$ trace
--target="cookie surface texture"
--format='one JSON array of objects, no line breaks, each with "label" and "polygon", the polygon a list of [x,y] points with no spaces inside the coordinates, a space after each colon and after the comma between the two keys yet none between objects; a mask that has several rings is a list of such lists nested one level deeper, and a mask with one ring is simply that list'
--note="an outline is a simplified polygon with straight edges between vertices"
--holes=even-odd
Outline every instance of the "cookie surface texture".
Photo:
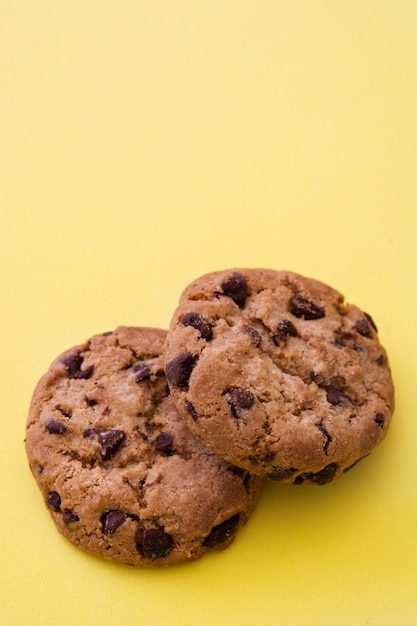
[{"label": "cookie surface texture", "polygon": [[256,269],[232,269],[204,275],[185,288],[171,323],[164,350],[165,368],[172,394],[191,429],[215,452],[232,463],[255,473],[288,483],[326,484],[346,471],[373,449],[385,437],[394,407],[394,390],[386,353],[378,340],[376,328],[372,318],[357,307],[346,303],[342,295],[323,283],[291,272]]},{"label": "cookie surface texture", "polygon": [[119,327],[113,332],[95,336],[83,344],[67,351],[56,359],[35,389],[27,422],[26,449],[32,472],[58,530],[74,544],[95,555],[126,564],[160,567],[193,560],[210,551],[224,548],[232,542],[238,530],[247,520],[261,492],[263,480],[231,466],[209,451],[191,432],[178,414],[162,368],[161,352],[167,331],[147,328]]}]

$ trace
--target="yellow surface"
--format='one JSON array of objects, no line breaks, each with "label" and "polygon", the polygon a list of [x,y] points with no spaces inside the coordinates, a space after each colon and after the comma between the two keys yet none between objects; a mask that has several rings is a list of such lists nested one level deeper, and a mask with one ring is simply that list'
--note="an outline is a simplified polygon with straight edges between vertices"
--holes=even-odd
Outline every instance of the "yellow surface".
[{"label": "yellow surface", "polygon": [[[130,624],[187,625],[413,625],[417,623],[417,325],[417,91],[417,3],[412,0],[334,0],[98,1],[0,0],[0,216],[1,436],[0,625],[118,626]],[[25,418],[34,386],[56,355],[93,334],[124,324],[167,327],[180,292],[187,283],[204,272],[236,266],[286,268],[326,281],[374,316],[390,358],[396,386],[396,410],[390,433],[379,449],[338,482],[321,488],[268,484],[258,508],[231,548],[193,563],[159,572],[102,562],[77,549],[56,533],[28,469],[23,444]]]}]

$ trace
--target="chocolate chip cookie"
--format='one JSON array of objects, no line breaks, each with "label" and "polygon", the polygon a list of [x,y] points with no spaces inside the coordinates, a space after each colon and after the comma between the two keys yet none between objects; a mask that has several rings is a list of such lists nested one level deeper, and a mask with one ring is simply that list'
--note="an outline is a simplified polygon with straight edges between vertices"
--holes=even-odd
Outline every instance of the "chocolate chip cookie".
[{"label": "chocolate chip cookie", "polygon": [[394,390],[386,353],[378,340],[376,326],[371,317],[356,306],[347,303],[338,291],[318,281],[291,272],[262,269],[233,269],[203,275],[185,289],[173,317],[164,350],[164,361],[167,378],[178,408],[193,431],[216,453],[230,462],[252,472],[288,483],[306,483],[322,485],[341,475],[371,451],[386,435],[394,407]]},{"label": "chocolate chip cookie", "polygon": [[113,332],[94,336],[82,345],[72,348],[57,358],[38,384],[33,396],[27,423],[26,448],[31,469],[58,530],[74,544],[95,555],[126,564],[160,567],[193,560],[210,551],[224,548],[232,542],[238,530],[247,520],[261,492],[263,480],[224,461],[208,450],[191,432],[179,416],[162,368],[161,351],[167,333],[159,329],[120,327]]}]

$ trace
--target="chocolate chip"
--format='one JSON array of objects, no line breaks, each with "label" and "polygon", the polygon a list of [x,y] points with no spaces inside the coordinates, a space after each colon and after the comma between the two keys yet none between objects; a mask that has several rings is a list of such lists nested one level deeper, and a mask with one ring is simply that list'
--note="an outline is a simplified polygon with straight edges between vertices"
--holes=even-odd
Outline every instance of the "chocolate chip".
[{"label": "chocolate chip", "polygon": [[57,492],[53,491],[48,494],[46,501],[47,506],[53,510],[56,511],[60,511],[61,502],[61,498],[60,496]]},{"label": "chocolate chip", "polygon": [[155,449],[158,451],[166,453],[170,452],[172,448],[172,445],[174,438],[172,434],[162,432],[158,436],[155,443]]},{"label": "chocolate chip", "polygon": [[151,369],[148,363],[144,362],[137,362],[132,368],[132,369],[135,374],[135,379],[137,383],[138,383],[150,378],[151,374]]},{"label": "chocolate chip", "polygon": [[67,369],[69,378],[76,379],[86,379],[90,378],[94,370],[94,366],[92,365],[88,367],[84,370],[80,370],[84,359],[79,351],[77,354],[69,356],[63,359],[63,363]]},{"label": "chocolate chip", "polygon": [[377,413],[375,416],[374,420],[379,427],[382,429],[385,423],[385,416],[381,413]]},{"label": "chocolate chip", "polygon": [[98,403],[98,401],[85,395],[84,398],[87,405],[91,407],[97,405]]},{"label": "chocolate chip", "polygon": [[377,365],[382,366],[384,366],[386,363],[386,358],[384,354],[382,352],[376,359],[376,361]]},{"label": "chocolate chip", "polygon": [[224,543],[228,539],[236,533],[239,522],[240,514],[235,514],[234,516],[226,520],[213,528],[207,537],[203,540],[203,545],[210,548],[213,548]]},{"label": "chocolate chip", "polygon": [[275,481],[282,481],[291,478],[291,477],[294,473],[298,471],[297,469],[293,468],[285,468],[275,467],[268,475],[269,478]]},{"label": "chocolate chip", "polygon": [[252,341],[252,345],[256,348],[260,347],[262,342],[262,338],[258,331],[254,328],[251,326],[247,325],[243,326],[243,331],[248,335],[249,335]]},{"label": "chocolate chip", "polygon": [[166,375],[169,382],[175,387],[184,388],[188,386],[189,379],[197,358],[197,356],[189,352],[181,353],[166,365]]},{"label": "chocolate chip", "polygon": [[116,429],[111,429],[91,428],[84,431],[84,437],[87,438],[96,435],[98,438],[99,443],[101,447],[101,455],[103,460],[107,460],[115,454],[125,436],[123,431]]},{"label": "chocolate chip", "polygon": [[302,318],[306,320],[314,320],[319,319],[325,317],[325,309],[304,297],[300,293],[296,293],[290,300],[290,311],[294,316],[298,318]]},{"label": "chocolate chip", "polygon": [[326,397],[328,402],[333,406],[339,405],[342,401],[345,396],[343,394],[339,389],[333,386],[328,386],[326,389]]},{"label": "chocolate chip", "polygon": [[332,481],[337,473],[338,467],[338,463],[330,463],[324,468],[320,471],[316,473],[308,473],[304,476],[314,483],[318,485],[323,485],[328,483]]},{"label": "chocolate chip", "polygon": [[[343,332],[337,332],[334,343],[338,348],[348,348],[357,352],[363,352],[364,348],[356,344],[357,335],[355,333],[348,331]],[[370,328],[365,319],[363,319],[364,324],[367,325],[370,334],[366,335],[366,330],[363,326],[359,325],[359,328],[352,327],[356,332],[363,331],[361,334],[365,336],[372,336]]]},{"label": "chocolate chip", "polygon": [[182,325],[186,326],[190,326],[194,328],[200,332],[201,337],[208,341],[212,339],[213,335],[212,328],[212,324],[207,321],[200,313],[189,312],[182,316],[180,321]]},{"label": "chocolate chip", "polygon": [[174,546],[174,542],[172,536],[168,534],[161,528],[144,528],[138,533],[137,542],[138,551],[146,558],[151,559],[157,559],[166,557],[172,550]]},{"label": "chocolate chip", "polygon": [[324,449],[325,454],[327,454],[327,451],[328,447],[332,440],[331,436],[322,423],[317,423],[315,425],[323,436],[324,438],[323,451]]},{"label": "chocolate chip", "polygon": [[185,407],[187,411],[190,415],[195,422],[198,418],[198,415],[196,410],[192,403],[188,401],[185,402]]},{"label": "chocolate chip", "polygon": [[359,333],[361,335],[368,338],[372,338],[373,334],[371,328],[371,326],[366,318],[365,317],[356,321],[353,327],[355,331]]},{"label": "chocolate chip", "polygon": [[55,406],[56,411],[57,410],[64,416],[68,418],[71,418],[72,416],[72,410],[70,409],[65,409],[60,405]]},{"label": "chocolate chip", "polygon": [[372,317],[368,313],[364,312],[364,314],[368,321],[371,325],[375,331],[376,332],[378,332],[377,327]]},{"label": "chocolate chip", "polygon": [[242,411],[249,409],[253,406],[255,398],[253,394],[249,390],[241,388],[233,388],[227,391],[229,396],[228,401],[231,408],[231,411],[235,418],[240,418],[242,415]]},{"label": "chocolate chip", "polygon": [[67,426],[63,423],[53,419],[49,419],[47,423],[46,424],[46,428],[50,434],[62,434],[67,430]]},{"label": "chocolate chip", "polygon": [[79,521],[79,517],[70,510],[66,510],[62,515],[62,519],[65,524],[74,523]]},{"label": "chocolate chip", "polygon": [[127,518],[128,514],[120,510],[111,510],[106,512],[102,515],[100,520],[102,525],[103,534],[108,535],[113,534],[118,527],[122,525]]},{"label": "chocolate chip", "polygon": [[311,371],[310,373],[310,377],[311,381],[316,383],[319,386],[323,384],[324,380],[321,374]]},{"label": "chocolate chip", "polygon": [[245,305],[246,300],[248,293],[247,282],[243,275],[235,271],[228,279],[221,284],[223,294],[229,297],[241,308]]},{"label": "chocolate chip", "polygon": [[290,320],[284,319],[278,323],[275,333],[273,335],[273,340],[276,345],[280,345],[284,343],[288,336],[297,337],[298,333],[293,323]]}]

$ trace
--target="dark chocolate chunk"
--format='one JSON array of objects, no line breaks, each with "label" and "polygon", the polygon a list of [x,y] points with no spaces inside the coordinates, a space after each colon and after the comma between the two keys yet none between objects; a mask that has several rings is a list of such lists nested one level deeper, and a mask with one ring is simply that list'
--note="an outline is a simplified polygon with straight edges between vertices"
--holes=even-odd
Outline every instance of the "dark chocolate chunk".
[{"label": "dark chocolate chunk", "polygon": [[323,451],[324,449],[325,454],[327,454],[327,450],[330,443],[331,443],[332,439],[331,435],[329,433],[322,423],[317,423],[315,425],[323,436],[324,438]]},{"label": "dark chocolate chunk", "polygon": [[84,359],[79,352],[75,354],[67,357],[63,359],[63,363],[67,369],[69,378],[76,379],[86,379],[90,378],[94,370],[94,366],[92,365],[88,367],[84,370],[80,370]]},{"label": "dark chocolate chunk", "polygon": [[60,511],[61,502],[61,498],[60,496],[57,492],[53,491],[48,494],[46,501],[47,506],[53,510],[56,511]]},{"label": "dark chocolate chunk", "polygon": [[213,548],[224,543],[228,539],[236,533],[239,522],[239,514],[235,514],[234,516],[213,527],[208,536],[203,540],[203,545],[210,548]]},{"label": "dark chocolate chunk", "polygon": [[70,510],[66,510],[62,515],[62,519],[65,524],[74,523],[79,521],[79,517]]},{"label": "dark chocolate chunk", "polygon": [[331,385],[326,388],[326,397],[328,402],[333,406],[339,405],[342,401],[345,396],[343,394],[339,389]]},{"label": "dark chocolate chunk", "polygon": [[368,338],[372,338],[373,334],[371,329],[371,325],[365,317],[356,321],[353,327],[355,331],[359,333],[361,335]]},{"label": "dark chocolate chunk", "polygon": [[253,406],[255,398],[253,394],[249,390],[241,388],[233,388],[228,391],[228,402],[231,408],[231,411],[235,418],[240,418],[242,415],[242,411],[249,409]]},{"label": "dark chocolate chunk", "polygon": [[161,432],[158,436],[155,443],[155,450],[162,452],[167,453],[171,451],[174,438],[172,434]]},{"label": "dark chocolate chunk", "polygon": [[71,418],[72,416],[72,410],[70,409],[65,409],[60,405],[55,406],[56,411],[57,410],[64,416],[68,418]]},{"label": "dark chocolate chunk", "polygon": [[[352,332],[347,331],[342,333],[339,332],[336,336],[334,343],[337,347],[342,348],[348,348],[357,352],[363,352],[364,348],[360,346],[355,343],[357,336]],[[359,334],[365,335],[366,329],[362,328],[364,332]],[[364,319],[360,320],[367,324],[366,320]],[[353,330],[360,331],[354,327],[353,326]],[[369,324],[368,326],[369,332],[370,330]]]},{"label": "dark chocolate chunk", "polygon": [[118,527],[122,525],[127,518],[128,514],[120,510],[111,510],[106,512],[102,515],[100,520],[102,525],[103,534],[108,535],[113,534]]},{"label": "dark chocolate chunk", "polygon": [[228,279],[221,284],[223,294],[229,297],[241,308],[245,305],[246,300],[248,293],[247,282],[243,275],[235,271]]},{"label": "dark chocolate chunk", "polygon": [[293,468],[286,468],[276,467],[268,475],[269,478],[275,481],[282,481],[290,478],[294,473],[298,471],[297,469]]},{"label": "dark chocolate chunk", "polygon": [[316,383],[319,386],[323,384],[324,380],[321,374],[311,371],[310,373],[310,377],[311,381]]},{"label": "dark chocolate chunk", "polygon": [[286,340],[288,336],[297,337],[298,333],[293,323],[290,320],[284,319],[278,323],[275,333],[273,335],[273,340],[276,345],[283,344]]},{"label": "dark chocolate chunk", "polygon": [[189,312],[182,316],[180,321],[182,325],[186,326],[190,326],[194,328],[200,332],[201,337],[209,341],[212,339],[213,335],[212,328],[212,324],[207,321],[201,314],[193,312]]},{"label": "dark chocolate chunk", "polygon": [[91,428],[84,431],[84,437],[88,438],[94,435],[98,436],[98,440],[101,447],[101,455],[103,460],[107,460],[115,454],[125,436],[123,431],[116,429]]},{"label": "dark chocolate chunk", "polygon": [[85,395],[84,398],[88,406],[92,407],[98,404],[98,402],[96,399],[88,397],[89,396]]},{"label": "dark chocolate chunk", "polygon": [[331,463],[317,473],[308,473],[304,476],[311,481],[318,485],[323,485],[328,483],[332,481],[337,473],[338,467],[338,463]]},{"label": "dark chocolate chunk", "polygon": [[378,332],[377,327],[372,317],[368,313],[364,312],[364,314],[368,321],[371,325],[375,331],[376,332]]},{"label": "dark chocolate chunk", "polygon": [[262,340],[262,338],[258,331],[253,327],[248,325],[244,325],[246,326],[243,326],[243,330],[246,334],[250,336],[252,341],[252,345],[257,348],[261,346]]},{"label": "dark chocolate chunk", "polygon": [[384,366],[386,363],[386,358],[384,354],[382,352],[376,359],[376,363],[380,366]]},{"label": "dark chocolate chunk", "polygon": [[377,413],[375,416],[374,420],[379,427],[382,429],[385,423],[385,416],[381,413]]},{"label": "dark chocolate chunk", "polygon": [[187,411],[190,415],[195,422],[198,418],[198,415],[196,410],[192,403],[187,400],[185,403],[185,407]]},{"label": "dark chocolate chunk", "polygon": [[354,349],[355,345],[355,338],[356,340],[355,334],[349,331],[344,331],[346,332],[339,332],[335,340],[335,344],[339,347],[348,347]]},{"label": "dark chocolate chunk", "polygon": [[168,534],[161,528],[143,528],[138,532],[137,543],[137,549],[145,558],[152,559],[157,559],[166,557],[172,550],[174,546],[174,542],[172,536]]},{"label": "dark chocolate chunk", "polygon": [[314,320],[319,319],[325,317],[325,309],[304,297],[300,293],[296,293],[290,300],[290,306],[289,310],[294,316],[298,318],[302,318],[306,320]]},{"label": "dark chocolate chunk", "polygon": [[197,358],[197,356],[189,352],[181,353],[166,365],[166,375],[169,382],[175,387],[184,388],[188,386],[189,379]]},{"label": "dark chocolate chunk", "polygon": [[49,419],[47,423],[46,424],[46,428],[50,434],[62,434],[67,430],[67,426],[63,423],[53,419]]},{"label": "dark chocolate chunk", "polygon": [[135,364],[132,368],[132,369],[135,374],[135,379],[138,383],[150,378],[151,374],[151,369],[149,365],[146,361],[142,362],[139,362]]}]

